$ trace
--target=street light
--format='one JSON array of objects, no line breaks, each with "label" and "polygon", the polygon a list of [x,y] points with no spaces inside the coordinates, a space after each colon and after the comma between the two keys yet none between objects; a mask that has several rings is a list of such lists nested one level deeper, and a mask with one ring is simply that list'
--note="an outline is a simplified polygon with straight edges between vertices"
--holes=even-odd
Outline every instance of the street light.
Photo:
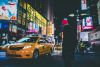
[{"label": "street light", "polygon": [[75,16],[72,12],[72,14],[67,15],[70,17],[74,17]]},{"label": "street light", "polygon": [[77,21],[79,21],[79,15],[76,15],[72,13],[72,14],[67,15],[70,17],[75,17],[76,16],[77,17]]},{"label": "street light", "polygon": [[[77,11],[74,13],[69,14],[68,16],[70,17],[74,17],[76,20],[77,21],[76,26],[76,28],[78,24],[82,24],[80,22],[79,15],[80,17],[79,10],[75,10]],[[79,32],[77,32],[77,40],[79,40]],[[78,30],[77,29],[77,31],[78,31]]]}]

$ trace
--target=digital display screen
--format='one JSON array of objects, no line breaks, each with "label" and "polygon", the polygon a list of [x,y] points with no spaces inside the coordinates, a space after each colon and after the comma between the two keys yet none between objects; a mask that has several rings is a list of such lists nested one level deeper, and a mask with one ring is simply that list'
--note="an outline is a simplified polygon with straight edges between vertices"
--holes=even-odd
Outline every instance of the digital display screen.
[{"label": "digital display screen", "polygon": [[17,8],[18,0],[0,0],[0,19],[7,20],[17,20]]},{"label": "digital display screen", "polygon": [[92,17],[88,16],[90,17],[84,17],[82,21],[82,27],[83,31],[85,29],[93,29],[93,26]]},{"label": "digital display screen", "polygon": [[8,23],[0,23],[0,29],[8,29],[8,25],[9,27]]}]

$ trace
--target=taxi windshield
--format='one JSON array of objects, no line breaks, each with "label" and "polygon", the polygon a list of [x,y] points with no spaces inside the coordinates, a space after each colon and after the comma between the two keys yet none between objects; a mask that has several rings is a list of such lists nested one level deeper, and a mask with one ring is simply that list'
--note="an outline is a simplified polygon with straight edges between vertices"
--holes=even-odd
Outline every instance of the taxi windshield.
[{"label": "taxi windshield", "polygon": [[24,38],[23,38],[17,41],[17,43],[21,43],[28,42],[35,43],[37,41],[38,37],[26,37]]}]

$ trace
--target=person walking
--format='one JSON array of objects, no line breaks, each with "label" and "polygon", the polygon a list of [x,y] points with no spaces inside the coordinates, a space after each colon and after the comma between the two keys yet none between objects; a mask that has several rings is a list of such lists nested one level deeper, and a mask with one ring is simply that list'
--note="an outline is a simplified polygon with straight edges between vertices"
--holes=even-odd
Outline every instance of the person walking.
[{"label": "person walking", "polygon": [[81,55],[83,55],[85,50],[85,45],[83,41],[82,42],[82,38],[79,44],[79,50]]},{"label": "person walking", "polygon": [[77,39],[76,35],[77,36],[76,32],[76,28],[74,24],[74,26],[67,22],[65,26],[64,24],[63,31],[63,37],[62,50],[62,57],[64,61],[65,67],[72,67],[72,63],[74,60],[74,59],[75,48],[77,41],[76,37]]}]

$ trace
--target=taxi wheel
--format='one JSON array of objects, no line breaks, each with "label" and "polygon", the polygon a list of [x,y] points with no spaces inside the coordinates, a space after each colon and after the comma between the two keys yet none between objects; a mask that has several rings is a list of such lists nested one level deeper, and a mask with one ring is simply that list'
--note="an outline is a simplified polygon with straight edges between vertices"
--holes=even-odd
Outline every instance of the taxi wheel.
[{"label": "taxi wheel", "polygon": [[36,60],[39,58],[39,51],[37,50],[35,50],[33,54],[33,59]]}]

